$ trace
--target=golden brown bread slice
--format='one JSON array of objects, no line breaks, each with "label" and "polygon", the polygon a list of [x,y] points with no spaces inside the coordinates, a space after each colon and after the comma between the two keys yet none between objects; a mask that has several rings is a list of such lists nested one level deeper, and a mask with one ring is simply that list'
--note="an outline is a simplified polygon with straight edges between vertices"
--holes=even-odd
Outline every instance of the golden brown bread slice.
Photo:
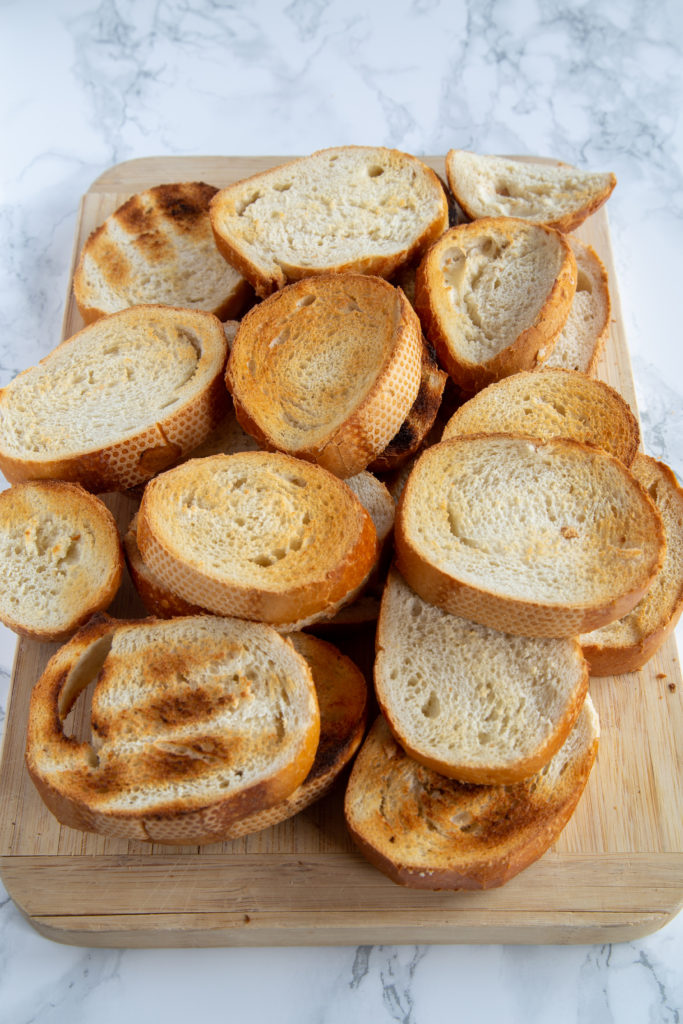
[{"label": "golden brown bread slice", "polygon": [[573,252],[577,265],[577,287],[567,319],[544,366],[551,367],[562,367],[582,372],[592,376],[596,373],[598,360],[609,333],[611,314],[611,301],[607,272],[602,262],[592,248],[569,235],[567,239]]},{"label": "golden brown bread slice", "polygon": [[210,214],[217,245],[227,260],[242,273],[262,297],[300,278],[323,272],[355,271],[389,277],[404,264],[416,260],[448,226],[448,205],[444,190],[436,174],[417,158],[393,149],[379,147],[347,146],[318,151],[223,188],[212,201]]},{"label": "golden brown bread slice", "polygon": [[660,571],[651,586],[636,607],[624,617],[579,638],[593,676],[615,675],[638,670],[656,653],[676,626],[683,610],[683,492],[670,467],[642,453],[638,453],[630,469],[655,503],[661,515],[666,539],[666,556]]},{"label": "golden brown bread slice", "polygon": [[63,342],[35,366],[23,371],[0,392],[0,469],[10,482],[39,478],[62,479],[78,482],[95,492],[125,490],[149,479],[193,449],[207,436],[227,411],[229,400],[223,379],[227,346],[221,322],[209,313],[156,305],[134,307],[103,317]]},{"label": "golden brown bread slice", "polygon": [[417,270],[415,306],[427,338],[435,348],[441,364],[464,393],[473,393],[490,383],[520,370],[535,368],[547,358],[568,316],[577,285],[577,263],[568,242],[560,232],[515,218],[485,218],[451,228],[428,251]]},{"label": "golden brown bread slice", "polygon": [[[216,842],[237,819],[281,802],[302,783],[313,763],[319,735],[319,712],[310,667],[287,640],[265,625],[209,616],[124,622],[97,615],[52,657],[31,695],[26,754],[27,769],[47,807],[64,825],[108,835],[174,844]],[[78,696],[92,682],[91,741],[65,735],[64,722]]]},{"label": "golden brown bread slice", "polygon": [[265,448],[279,450],[317,463],[339,476],[348,477],[360,472],[385,449],[400,427],[416,399],[420,385],[422,352],[421,330],[417,316],[402,292],[378,277],[356,274],[327,274],[296,282],[253,308],[241,322],[229,356],[226,379],[240,424]]},{"label": "golden brown bread slice", "polygon": [[123,572],[123,554],[114,517],[102,501],[78,485],[60,481],[37,481],[19,483],[0,493],[0,570],[4,579],[0,594],[0,620],[13,631],[44,641],[60,641],[66,639],[94,613],[107,609],[118,589]]},{"label": "golden brown bread slice", "polygon": [[410,586],[424,599],[456,614],[502,631],[529,636],[574,636],[621,617],[638,603],[661,567],[666,552],[661,517],[648,494],[620,460],[597,448],[567,439],[540,440],[501,433],[453,438],[426,449],[416,463],[399,498],[395,527],[397,566]]},{"label": "golden brown bread slice", "polygon": [[190,602],[217,613],[268,622],[283,630],[297,629],[319,618],[331,617],[341,605],[353,599],[373,569],[378,556],[377,534],[371,518],[347,484],[320,467],[280,453],[248,452],[194,459],[156,477],[146,486],[139,512],[137,539],[143,560],[168,588]]},{"label": "golden brown bread slice", "polygon": [[551,639],[515,636],[485,627],[444,611],[422,600],[405,582],[396,570],[391,570],[384,591],[378,625],[374,679],[378,704],[396,740],[412,758],[429,768],[460,781],[481,784],[512,784],[540,770],[560,748],[577,719],[588,690],[588,668],[576,638]]},{"label": "golden brown bread slice", "polygon": [[396,883],[423,889],[488,889],[502,885],[543,855],[564,828],[583,793],[596,756],[599,736],[598,716],[588,695],[574,727],[564,744],[542,771],[510,786],[481,786],[455,781],[417,763],[395,742],[382,716],[376,721],[355,760],[345,797],[345,817],[351,836],[367,859]]},{"label": "golden brown bread slice", "polygon": [[574,230],[608,199],[616,185],[616,177],[611,173],[595,173],[583,171],[565,164],[553,164],[524,161],[498,156],[476,154],[465,150],[451,149],[446,156],[446,170],[449,186],[457,203],[468,217],[510,216],[523,218],[566,232]]},{"label": "golden brown bread slice", "polygon": [[535,371],[520,372],[488,386],[464,403],[454,414],[443,429],[442,440],[469,434],[502,432],[523,434],[544,439],[566,437],[597,446],[611,453],[627,465],[632,463],[640,442],[640,430],[637,419],[626,402],[618,392],[604,382],[590,378],[578,371],[543,367]]},{"label": "golden brown bread slice", "polygon": [[249,284],[217,251],[209,218],[209,204],[218,190],[202,182],[183,182],[159,185],[132,196],[113,213],[90,235],[81,252],[73,278],[74,297],[86,323],[133,305],[156,303],[202,310],[212,313],[222,320],[240,315],[254,294]]}]

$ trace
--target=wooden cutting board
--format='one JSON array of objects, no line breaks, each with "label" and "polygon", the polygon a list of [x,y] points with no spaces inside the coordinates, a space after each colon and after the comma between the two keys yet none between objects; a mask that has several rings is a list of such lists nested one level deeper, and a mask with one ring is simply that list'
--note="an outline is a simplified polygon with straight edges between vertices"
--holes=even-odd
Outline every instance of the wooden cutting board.
[{"label": "wooden cutting board", "polygon": [[[656,930],[673,917],[683,903],[683,795],[681,777],[683,734],[683,689],[674,639],[640,673],[593,680],[591,691],[601,719],[602,735],[598,761],[573,819],[547,855],[500,889],[479,893],[431,893],[398,887],[369,865],[353,848],[342,821],[342,787],[295,819],[241,840],[201,847],[165,847],[80,833],[60,826],[40,802],[23,766],[23,751],[30,690],[55,647],[21,639],[17,648],[0,771],[0,875],[13,900],[41,934],[59,941],[90,946],[239,946],[436,943],[602,943],[636,938]],[[161,157],[136,160],[116,166],[96,181],[83,199],[74,248],[74,259],[90,231],[131,194],[157,183],[198,179],[220,186],[283,161],[276,157]],[[609,271],[614,318],[599,375],[618,389],[635,410],[635,397],[610,245],[607,216],[603,208],[576,233],[596,249]],[[112,610],[116,615],[143,614],[127,581]],[[83,325],[69,292],[62,336],[69,336]],[[129,499],[116,495],[110,503],[124,526],[131,510]],[[443,176],[443,157],[426,161]],[[351,637],[350,646],[361,654],[360,638]]]}]

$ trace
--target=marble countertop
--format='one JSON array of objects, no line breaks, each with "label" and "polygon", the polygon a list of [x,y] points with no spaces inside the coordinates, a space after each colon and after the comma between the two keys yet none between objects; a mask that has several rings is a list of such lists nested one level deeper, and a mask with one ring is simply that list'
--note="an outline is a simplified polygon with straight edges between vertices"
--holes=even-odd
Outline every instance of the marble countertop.
[{"label": "marble countertop", "polygon": [[[617,175],[619,184],[609,203],[610,228],[646,450],[683,475],[683,358],[679,336],[680,254],[683,249],[682,129],[683,9],[677,0],[603,0],[563,3],[553,0],[292,0],[285,4],[256,0],[5,0],[0,7],[0,126],[3,138],[0,273],[0,386],[47,353],[59,338],[79,198],[99,174],[120,161],[147,155],[305,153],[324,146],[351,143],[388,145],[419,154],[440,154],[455,146],[486,152],[541,154]],[[398,1021],[413,1024],[450,1019],[520,1022],[678,1022],[683,1008],[683,914],[645,939],[614,945],[561,947],[453,946],[263,949],[113,950],[71,948],[42,939],[22,918],[0,885],[0,1021],[13,1024],[158,1019],[174,1024],[192,1016],[286,1022]],[[0,628],[0,724],[4,714],[14,647],[14,635]]]}]

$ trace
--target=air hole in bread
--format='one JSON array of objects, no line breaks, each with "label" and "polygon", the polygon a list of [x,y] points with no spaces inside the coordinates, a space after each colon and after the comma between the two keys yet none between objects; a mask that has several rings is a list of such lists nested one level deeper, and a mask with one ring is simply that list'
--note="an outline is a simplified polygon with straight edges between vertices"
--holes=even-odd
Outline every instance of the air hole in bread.
[{"label": "air hole in bread", "polygon": [[274,190],[280,192],[284,192],[289,190],[292,186],[292,182],[283,182],[274,185]]},{"label": "air hole in bread", "polygon": [[384,168],[379,165],[372,165],[368,167],[367,172],[369,177],[373,178],[381,176],[384,172]]},{"label": "air hole in bread", "polygon": [[441,711],[441,704],[437,694],[433,691],[431,691],[427,700],[422,706],[421,711],[424,717],[431,719],[437,718]]},{"label": "air hole in bread", "polygon": [[309,294],[310,295],[305,295],[299,300],[297,304],[297,308],[309,306],[316,302],[316,296]]},{"label": "air hole in bread", "polygon": [[579,269],[578,273],[576,289],[577,292],[587,292],[592,293],[593,289],[592,283],[589,277],[583,270]]}]

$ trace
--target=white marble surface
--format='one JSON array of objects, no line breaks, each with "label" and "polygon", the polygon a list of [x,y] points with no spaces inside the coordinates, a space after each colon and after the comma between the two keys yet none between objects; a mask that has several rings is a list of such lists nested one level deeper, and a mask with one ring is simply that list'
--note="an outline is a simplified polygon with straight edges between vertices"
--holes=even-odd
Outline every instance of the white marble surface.
[{"label": "white marble surface", "polygon": [[[1,232],[0,265],[0,386],[54,347],[59,335],[78,199],[100,172],[122,160],[153,154],[303,153],[334,143],[377,143],[420,153],[442,153],[454,145],[486,152],[538,153],[618,174],[619,184],[608,206],[626,329],[629,338],[646,448],[683,475],[683,360],[680,343],[680,272],[683,231],[682,131],[683,7],[678,0],[599,0],[565,3],[554,0],[294,0],[283,4],[259,0],[1,0],[0,13]],[[170,1024],[193,1017],[286,1022],[399,1021],[411,1024],[450,1020],[525,1022],[678,1022],[683,1008],[683,915],[647,939],[603,947],[385,947],[236,950],[114,951],[71,948],[43,940],[24,922],[0,887],[0,1022],[9,1024],[160,1019]],[[5,706],[15,638],[0,632],[0,696]]]}]

